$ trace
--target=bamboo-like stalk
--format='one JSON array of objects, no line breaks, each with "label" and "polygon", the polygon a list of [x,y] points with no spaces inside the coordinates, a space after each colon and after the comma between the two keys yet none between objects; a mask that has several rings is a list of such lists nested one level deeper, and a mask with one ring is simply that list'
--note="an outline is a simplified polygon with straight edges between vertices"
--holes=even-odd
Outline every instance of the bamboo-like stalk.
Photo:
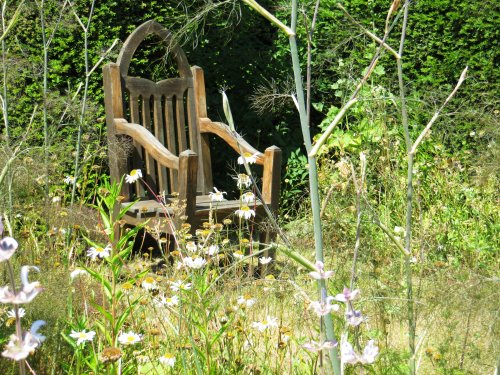
[{"label": "bamboo-like stalk", "polygon": [[[2,38],[1,42],[2,64],[3,91],[2,104],[2,111],[5,133],[5,139],[7,147],[11,146],[10,145],[10,131],[9,127],[8,106],[7,78],[7,65],[6,52],[5,39],[3,36],[7,34],[8,30],[5,24],[5,15],[7,6],[7,2],[4,2],[2,6],[1,18],[2,26]],[[9,187],[7,190],[8,212],[11,213],[12,211],[12,191]]]},{"label": "bamboo-like stalk", "polygon": [[[310,197],[311,201],[311,207],[313,218],[315,246],[316,260],[324,263],[323,240],[322,235],[321,208],[321,204],[319,196],[319,192],[317,168],[316,157],[308,155],[312,148],[307,111],[305,104],[298,51],[295,33],[296,33],[297,11],[298,5],[296,0],[292,0],[292,6],[291,29],[293,34],[289,35],[289,39],[297,98],[302,134],[308,157]],[[341,370],[341,366],[339,354],[337,347],[330,349],[330,358],[331,364],[334,374],[340,374]],[[336,342],[332,316],[329,314],[324,317],[324,322],[327,340]],[[325,280],[318,280],[318,286],[320,298],[326,297],[326,285]]]},{"label": "bamboo-like stalk", "polygon": [[[74,177],[72,187],[70,206],[73,206],[76,193],[77,180],[80,166],[79,161],[80,163],[81,142],[87,106],[87,102],[88,88],[90,75],[88,49],[88,33],[94,12],[95,0],[93,0],[91,4],[91,8],[89,12],[87,24],[85,26],[73,8],[73,12],[84,33],[84,55],[85,73],[85,77],[82,101],[78,126],[75,157],[74,166]],[[73,5],[70,1],[70,6],[74,6]]]},{"label": "bamboo-like stalk", "polygon": [[49,144],[48,123],[47,104],[48,82],[48,47],[45,23],[45,7],[44,9],[45,0],[41,0],[40,7],[40,17],[43,51],[43,77],[42,100],[42,117],[44,140],[43,147],[45,175],[46,177],[45,182],[45,191],[46,197],[48,197],[49,189]]},{"label": "bamboo-like stalk", "polygon": [[413,143],[409,131],[403,76],[402,58],[406,34],[409,6],[410,2],[406,1],[404,5],[404,15],[397,61],[397,66],[401,105],[402,121],[407,151],[407,193],[405,239],[405,264],[406,291],[408,304],[407,309],[407,313],[409,340],[408,344],[410,352],[409,365],[409,374],[412,375],[416,374],[416,311],[415,302],[413,299],[413,279],[411,263],[412,259],[411,239],[412,233],[412,222],[414,187],[413,184],[413,170],[415,157],[417,149],[420,144],[445,107],[456,93],[464,81],[467,73],[467,67],[463,70],[457,83],[452,91],[438,110],[434,114],[423,130]]}]

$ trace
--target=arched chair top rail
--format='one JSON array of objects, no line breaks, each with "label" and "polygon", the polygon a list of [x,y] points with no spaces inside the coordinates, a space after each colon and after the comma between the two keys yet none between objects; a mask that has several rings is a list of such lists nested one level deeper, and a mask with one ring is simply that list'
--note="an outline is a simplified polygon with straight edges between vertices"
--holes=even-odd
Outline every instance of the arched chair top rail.
[{"label": "arched chair top rail", "polygon": [[136,50],[142,41],[149,35],[154,34],[158,36],[164,43],[176,61],[180,77],[185,78],[192,77],[192,75],[187,58],[184,52],[180,47],[173,39],[172,33],[157,22],[153,20],[149,20],[138,27],[130,34],[120,51],[117,61],[117,63],[120,67],[120,73],[123,77],[127,75],[131,60]]}]

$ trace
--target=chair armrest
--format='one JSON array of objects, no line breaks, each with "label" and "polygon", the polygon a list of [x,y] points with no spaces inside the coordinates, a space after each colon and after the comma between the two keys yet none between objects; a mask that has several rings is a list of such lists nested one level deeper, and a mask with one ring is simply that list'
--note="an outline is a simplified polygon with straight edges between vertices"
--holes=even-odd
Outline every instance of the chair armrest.
[{"label": "chair armrest", "polygon": [[216,135],[223,139],[223,140],[239,154],[240,154],[240,146],[243,152],[247,152],[253,155],[256,155],[256,164],[264,165],[265,158],[264,154],[260,152],[243,139],[239,134],[232,131],[229,126],[223,123],[211,121],[209,118],[203,117],[205,118],[200,118],[200,133],[211,133]]},{"label": "chair armrest", "polygon": [[138,143],[155,159],[164,166],[171,169],[179,170],[179,158],[173,154],[166,148],[158,140],[154,135],[141,125],[127,122],[124,118],[115,118],[113,122],[116,132],[116,134],[124,134],[129,136]]}]

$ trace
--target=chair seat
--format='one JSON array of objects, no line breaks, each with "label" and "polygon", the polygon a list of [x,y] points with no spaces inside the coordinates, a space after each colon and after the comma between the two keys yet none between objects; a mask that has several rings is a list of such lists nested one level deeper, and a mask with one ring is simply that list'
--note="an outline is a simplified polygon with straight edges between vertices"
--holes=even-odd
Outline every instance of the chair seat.
[{"label": "chair seat", "polygon": [[[156,219],[152,222],[156,222],[159,220],[164,221],[174,217],[174,208],[171,207],[175,200],[171,197],[166,197],[166,205],[161,204],[155,200],[144,200],[137,202],[127,210],[126,221],[130,224],[134,225],[147,219]],[[195,213],[196,219],[207,218],[211,209],[216,212],[220,220],[232,214],[241,207],[242,203],[238,200],[225,200],[221,202],[211,202],[211,197],[208,195],[200,195],[196,197],[196,206]],[[263,206],[260,201],[256,201],[248,206],[259,214],[263,212]],[[122,202],[122,209],[131,203],[130,202]]]}]

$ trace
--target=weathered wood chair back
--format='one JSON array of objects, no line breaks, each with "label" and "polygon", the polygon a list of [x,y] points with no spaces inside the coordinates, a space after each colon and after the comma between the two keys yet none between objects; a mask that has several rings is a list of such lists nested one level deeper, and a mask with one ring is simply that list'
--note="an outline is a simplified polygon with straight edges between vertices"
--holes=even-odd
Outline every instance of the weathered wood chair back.
[{"label": "weathered wood chair back", "polygon": [[[121,50],[116,63],[107,64],[104,69],[104,82],[106,101],[106,113],[108,124],[120,118],[139,127],[144,127],[172,154],[176,156],[188,149],[194,151],[202,162],[198,164],[197,191],[205,194],[212,190],[210,158],[208,151],[208,138],[200,133],[198,122],[199,111],[206,113],[203,73],[200,67],[190,67],[185,54],[178,44],[174,42],[171,32],[154,21],[148,21],[137,28],[126,40]],[[158,159],[135,141],[127,159],[122,156],[118,150],[124,147],[116,143],[116,137],[113,131],[108,131],[108,136],[110,151],[110,164],[112,176],[118,180],[132,169],[141,169],[144,179],[155,193],[164,192],[168,194],[174,193],[178,185],[178,169],[168,168],[159,163]],[[145,78],[130,76],[129,70],[134,54],[141,43],[150,35],[158,37],[170,53],[176,65],[179,76],[155,82]],[[124,188],[123,193],[127,201],[138,198],[152,197],[142,184],[138,183]]]}]

